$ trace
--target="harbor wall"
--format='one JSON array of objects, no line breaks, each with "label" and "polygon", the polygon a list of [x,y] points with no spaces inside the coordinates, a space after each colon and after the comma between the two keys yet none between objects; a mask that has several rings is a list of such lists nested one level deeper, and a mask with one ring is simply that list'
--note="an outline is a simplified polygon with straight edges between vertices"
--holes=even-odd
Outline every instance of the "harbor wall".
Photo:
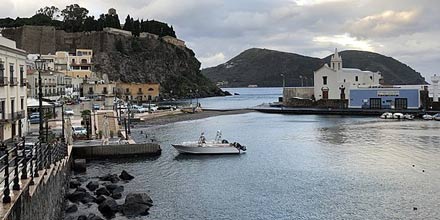
[{"label": "harbor wall", "polygon": [[73,154],[75,158],[80,158],[85,159],[117,157],[126,157],[134,155],[160,155],[161,149],[159,144],[151,143],[143,143],[141,144],[131,144],[109,145],[83,146],[75,146],[73,149]]},{"label": "harbor wall", "polygon": [[21,193],[16,200],[11,202],[11,206],[8,213],[2,218],[8,220],[58,220],[63,218],[65,202],[65,196],[68,190],[68,185],[70,177],[71,161],[71,157],[67,157],[66,159],[49,169],[46,175],[44,175],[44,171],[40,171],[40,177],[34,179],[35,183],[33,186],[26,184],[21,191]]}]

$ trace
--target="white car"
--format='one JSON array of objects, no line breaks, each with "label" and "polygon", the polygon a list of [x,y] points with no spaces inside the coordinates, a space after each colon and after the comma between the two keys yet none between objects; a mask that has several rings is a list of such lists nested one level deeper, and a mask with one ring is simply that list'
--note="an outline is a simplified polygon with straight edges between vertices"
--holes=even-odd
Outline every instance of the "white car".
[{"label": "white car", "polygon": [[148,108],[149,109],[154,112],[155,111],[159,110],[158,109],[158,106],[155,104],[150,104],[146,103],[148,104],[143,104],[142,106],[147,109],[148,112]]},{"label": "white car", "polygon": [[133,105],[132,104],[130,111],[134,113],[143,113],[148,112],[148,109],[141,106]]},{"label": "white car", "polygon": [[84,127],[80,126],[74,126],[72,127],[73,135],[87,135],[87,131]]},{"label": "white car", "polygon": [[74,115],[74,111],[71,109],[65,109],[64,114],[68,116]]}]

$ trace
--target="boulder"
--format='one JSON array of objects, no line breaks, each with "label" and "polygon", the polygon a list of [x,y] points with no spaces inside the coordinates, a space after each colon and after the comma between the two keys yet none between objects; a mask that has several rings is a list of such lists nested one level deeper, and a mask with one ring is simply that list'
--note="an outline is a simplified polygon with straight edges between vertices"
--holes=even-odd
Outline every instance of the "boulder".
[{"label": "boulder", "polygon": [[104,187],[100,187],[100,188],[96,190],[95,194],[98,196],[103,195],[109,196],[112,194]]},{"label": "boulder", "polygon": [[76,188],[80,186],[81,186],[81,182],[77,180],[71,180],[69,183],[69,188],[75,189]]},{"label": "boulder", "polygon": [[106,199],[111,198],[109,196],[101,195],[99,196],[98,196],[96,200],[95,200],[97,204],[99,204],[106,200]]},{"label": "boulder", "polygon": [[82,200],[87,194],[87,192],[85,191],[79,190],[82,188],[79,188],[72,193],[67,194],[67,196],[66,196],[69,201],[76,203]]},{"label": "boulder", "polygon": [[81,216],[78,216],[77,220],[88,220],[88,217],[84,215],[79,215]]},{"label": "boulder", "polygon": [[92,213],[90,213],[87,219],[88,220],[104,220],[104,219]]},{"label": "boulder", "polygon": [[149,208],[153,205],[153,202],[151,198],[145,193],[130,193],[125,197],[125,202],[122,206],[122,210],[123,214],[129,217],[131,217],[141,215],[148,215]]},{"label": "boulder", "polygon": [[107,190],[111,192],[112,194],[115,193],[122,193],[124,191],[124,187],[121,185],[111,184],[109,184],[105,186]]},{"label": "boulder", "polygon": [[102,181],[109,181],[113,183],[116,183],[120,181],[120,178],[115,174],[108,174],[106,175],[98,178]]},{"label": "boulder", "polygon": [[122,194],[118,192],[119,193],[112,193],[111,197],[115,199],[119,199],[122,198]]},{"label": "boulder", "polygon": [[112,198],[108,198],[99,204],[98,209],[105,217],[113,217],[116,212],[119,211],[119,207],[115,200]]},{"label": "boulder", "polygon": [[90,181],[86,186],[89,190],[93,192],[94,191],[99,187],[99,182],[97,181]]},{"label": "boulder", "polygon": [[76,204],[69,202],[68,203],[65,209],[66,214],[67,213],[72,213],[78,211],[78,208]]},{"label": "boulder", "polygon": [[96,200],[97,199],[88,192],[86,192],[84,197],[80,200],[81,203],[86,204],[87,204],[91,202],[95,202]]},{"label": "boulder", "polygon": [[119,176],[120,179],[125,180],[130,180],[134,179],[134,176],[130,175],[127,171],[123,170]]},{"label": "boulder", "polygon": [[75,159],[74,162],[73,166],[73,170],[76,172],[86,172],[86,160],[84,159]]}]

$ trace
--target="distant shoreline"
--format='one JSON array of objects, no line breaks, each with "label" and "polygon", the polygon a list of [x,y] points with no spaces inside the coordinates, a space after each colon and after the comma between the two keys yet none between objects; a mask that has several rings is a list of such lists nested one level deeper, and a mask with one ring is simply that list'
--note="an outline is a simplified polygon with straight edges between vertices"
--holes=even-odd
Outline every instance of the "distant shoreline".
[{"label": "distant shoreline", "polygon": [[160,117],[149,119],[141,122],[137,122],[133,123],[136,127],[149,127],[156,126],[185,121],[189,121],[201,119],[218,116],[227,115],[243,114],[255,111],[251,109],[241,109],[239,110],[231,110],[213,111],[209,110],[196,113],[185,113],[172,115],[168,115]]}]

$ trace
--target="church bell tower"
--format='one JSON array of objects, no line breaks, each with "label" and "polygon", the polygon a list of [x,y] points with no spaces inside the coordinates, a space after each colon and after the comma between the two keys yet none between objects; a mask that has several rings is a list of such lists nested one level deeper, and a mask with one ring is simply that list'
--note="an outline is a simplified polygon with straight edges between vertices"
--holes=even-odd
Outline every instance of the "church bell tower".
[{"label": "church bell tower", "polygon": [[330,66],[332,70],[338,71],[342,69],[342,59],[340,55],[339,56],[337,48],[335,48],[335,52],[333,56],[332,54]]}]

